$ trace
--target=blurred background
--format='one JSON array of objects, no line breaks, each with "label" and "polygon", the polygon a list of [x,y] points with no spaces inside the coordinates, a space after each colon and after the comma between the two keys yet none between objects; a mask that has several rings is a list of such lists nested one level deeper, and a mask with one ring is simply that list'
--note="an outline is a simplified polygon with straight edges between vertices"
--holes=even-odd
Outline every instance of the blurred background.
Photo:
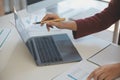
[{"label": "blurred background", "polygon": [[[12,6],[13,8],[13,3],[15,5],[17,10],[20,10],[24,8],[28,5],[30,5],[34,3],[36,3],[42,1],[48,1],[46,0],[0,0],[0,16],[11,13],[13,9]],[[56,1],[62,1],[60,0],[49,0],[47,0],[52,2],[50,3],[52,3]],[[111,0],[98,0],[101,1],[108,2]]]}]

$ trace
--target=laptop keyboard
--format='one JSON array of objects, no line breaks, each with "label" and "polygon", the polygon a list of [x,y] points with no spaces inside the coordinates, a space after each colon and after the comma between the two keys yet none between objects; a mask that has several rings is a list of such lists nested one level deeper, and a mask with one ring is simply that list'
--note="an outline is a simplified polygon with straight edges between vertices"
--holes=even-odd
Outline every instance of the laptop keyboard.
[{"label": "laptop keyboard", "polygon": [[50,36],[46,36],[48,37],[37,37],[33,39],[32,40],[32,41],[36,47],[38,49],[36,49],[38,54],[41,61],[41,63],[51,63],[49,62],[53,63],[52,62],[62,61],[62,58],[58,50],[56,45],[55,44],[55,43],[52,37]]}]

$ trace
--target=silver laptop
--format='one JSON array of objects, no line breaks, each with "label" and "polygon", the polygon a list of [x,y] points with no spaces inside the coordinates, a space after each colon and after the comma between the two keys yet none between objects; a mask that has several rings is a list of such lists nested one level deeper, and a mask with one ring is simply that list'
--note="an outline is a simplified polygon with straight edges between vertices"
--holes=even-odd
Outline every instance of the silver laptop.
[{"label": "silver laptop", "polygon": [[23,41],[25,43],[33,57],[37,65],[40,66],[52,64],[65,63],[79,61],[83,60],[82,59],[78,52],[72,43],[67,34],[60,34],[52,35],[40,36],[36,36],[30,37],[28,33],[25,29],[25,27],[20,18],[17,14],[15,10],[14,11],[15,25],[17,30]]}]

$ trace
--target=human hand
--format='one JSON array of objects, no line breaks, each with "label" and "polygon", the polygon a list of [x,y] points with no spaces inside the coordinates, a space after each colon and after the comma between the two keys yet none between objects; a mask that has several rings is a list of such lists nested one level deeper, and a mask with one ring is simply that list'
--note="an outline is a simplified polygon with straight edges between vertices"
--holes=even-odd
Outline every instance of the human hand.
[{"label": "human hand", "polygon": [[120,77],[120,63],[116,63],[118,64],[111,64],[102,66],[96,69],[88,76],[87,80],[91,80],[93,78],[95,80],[113,80],[119,77]]},{"label": "human hand", "polygon": [[[58,28],[63,29],[77,30],[77,27],[75,22],[73,21],[66,21],[68,22],[64,21],[56,22],[52,21],[48,21],[49,22],[46,22],[46,26],[49,32],[51,27],[52,29],[54,25],[55,26]],[[49,20],[51,20],[61,18],[56,14],[46,14],[45,17],[44,16],[41,22],[43,22]],[[40,24],[43,25],[43,24],[44,23]]]}]

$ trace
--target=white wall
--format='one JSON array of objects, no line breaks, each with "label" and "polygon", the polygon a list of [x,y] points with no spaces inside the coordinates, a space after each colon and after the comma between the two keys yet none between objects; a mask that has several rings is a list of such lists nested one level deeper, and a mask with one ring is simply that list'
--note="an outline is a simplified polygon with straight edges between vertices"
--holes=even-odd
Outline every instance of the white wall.
[{"label": "white wall", "polygon": [[9,12],[13,10],[13,4],[15,6],[17,10],[19,10],[25,8],[26,8],[26,0],[4,0],[4,6],[5,12]]},{"label": "white wall", "polygon": [[10,11],[9,4],[9,0],[4,0],[4,6],[5,12],[9,12]]}]

